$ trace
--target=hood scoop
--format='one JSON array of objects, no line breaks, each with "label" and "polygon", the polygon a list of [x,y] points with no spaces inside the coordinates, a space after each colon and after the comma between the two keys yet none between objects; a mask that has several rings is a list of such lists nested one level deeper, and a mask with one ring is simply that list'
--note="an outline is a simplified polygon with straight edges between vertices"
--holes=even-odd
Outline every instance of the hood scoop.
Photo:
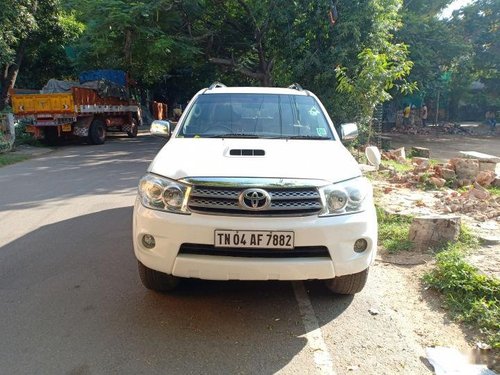
[{"label": "hood scoop", "polygon": [[232,156],[265,156],[265,150],[259,149],[232,149],[230,150],[229,151],[229,155]]}]

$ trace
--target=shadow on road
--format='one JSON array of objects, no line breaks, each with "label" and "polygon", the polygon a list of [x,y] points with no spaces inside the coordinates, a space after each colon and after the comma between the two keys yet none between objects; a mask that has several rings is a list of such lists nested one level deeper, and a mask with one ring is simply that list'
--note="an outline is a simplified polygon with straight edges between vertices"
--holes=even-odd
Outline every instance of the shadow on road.
[{"label": "shadow on road", "polygon": [[[301,318],[291,285],[286,282],[213,282],[188,279],[179,291],[172,295],[154,293],[143,288],[139,280],[131,240],[131,207],[103,211],[44,226],[0,248],[0,333],[0,361],[3,373],[92,374],[114,373],[147,374],[199,374],[274,373],[285,367],[307,344]],[[323,312],[321,320],[325,325],[345,311],[353,299],[333,297],[317,283],[306,283]],[[301,363],[305,371],[314,367],[311,354],[304,356],[311,363]]]},{"label": "shadow on road", "polygon": [[[0,200],[0,211],[11,210],[18,210],[37,207],[45,203],[59,201],[75,197],[122,192],[132,192],[136,189],[139,179],[146,171],[148,165],[165,142],[157,137],[141,136],[136,138],[116,138],[103,145],[96,146],[84,145],[77,145],[61,147],[49,154],[26,162],[0,168],[0,184],[2,188],[2,196]],[[43,185],[43,189],[36,188]]]}]

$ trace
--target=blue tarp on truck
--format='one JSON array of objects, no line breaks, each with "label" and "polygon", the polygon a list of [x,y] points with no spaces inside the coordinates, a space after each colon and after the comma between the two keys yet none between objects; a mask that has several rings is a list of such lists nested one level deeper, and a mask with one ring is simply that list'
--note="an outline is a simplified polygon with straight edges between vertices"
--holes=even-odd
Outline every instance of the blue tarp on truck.
[{"label": "blue tarp on truck", "polygon": [[82,84],[86,82],[94,81],[98,81],[105,80],[110,81],[124,87],[128,86],[127,85],[127,81],[126,72],[119,70],[94,70],[90,71],[82,72],[79,76],[79,80]]}]

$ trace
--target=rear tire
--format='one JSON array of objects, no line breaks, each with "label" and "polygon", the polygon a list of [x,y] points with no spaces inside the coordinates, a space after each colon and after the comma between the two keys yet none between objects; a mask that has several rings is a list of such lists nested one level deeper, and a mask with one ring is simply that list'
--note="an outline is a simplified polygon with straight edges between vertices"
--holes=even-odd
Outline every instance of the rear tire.
[{"label": "rear tire", "polygon": [[159,292],[166,292],[171,291],[175,289],[179,283],[179,278],[171,275],[167,274],[148,268],[138,261],[138,268],[140,277],[143,285],[148,289],[153,290]]},{"label": "rear tire", "polygon": [[56,146],[59,142],[59,138],[58,131],[57,127],[53,126],[49,127],[45,127],[44,130],[44,139],[45,143],[49,146]]},{"label": "rear tire", "polygon": [[354,274],[341,276],[331,279],[325,280],[326,285],[333,293],[350,295],[355,294],[361,291],[364,287],[366,283],[368,277],[368,273],[369,269],[368,268],[363,271]]},{"label": "rear tire", "polygon": [[97,118],[93,120],[91,125],[89,129],[89,136],[88,134],[89,143],[96,145],[99,145],[104,143],[106,139],[106,128],[104,123],[102,119]]},{"label": "rear tire", "polygon": [[128,137],[133,138],[137,136],[138,132],[138,123],[136,119],[132,119],[131,128],[131,130],[127,132]]}]

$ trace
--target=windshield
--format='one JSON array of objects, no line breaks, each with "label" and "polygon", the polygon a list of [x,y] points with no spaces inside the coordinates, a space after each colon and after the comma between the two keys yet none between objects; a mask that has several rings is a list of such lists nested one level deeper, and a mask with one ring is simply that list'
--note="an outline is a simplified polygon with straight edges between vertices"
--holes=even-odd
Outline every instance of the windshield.
[{"label": "windshield", "polygon": [[266,94],[209,94],[199,96],[191,108],[177,136],[182,137],[192,137],[211,138],[215,137],[254,138],[320,139],[334,139],[333,134],[325,117],[315,98],[309,96]]}]

